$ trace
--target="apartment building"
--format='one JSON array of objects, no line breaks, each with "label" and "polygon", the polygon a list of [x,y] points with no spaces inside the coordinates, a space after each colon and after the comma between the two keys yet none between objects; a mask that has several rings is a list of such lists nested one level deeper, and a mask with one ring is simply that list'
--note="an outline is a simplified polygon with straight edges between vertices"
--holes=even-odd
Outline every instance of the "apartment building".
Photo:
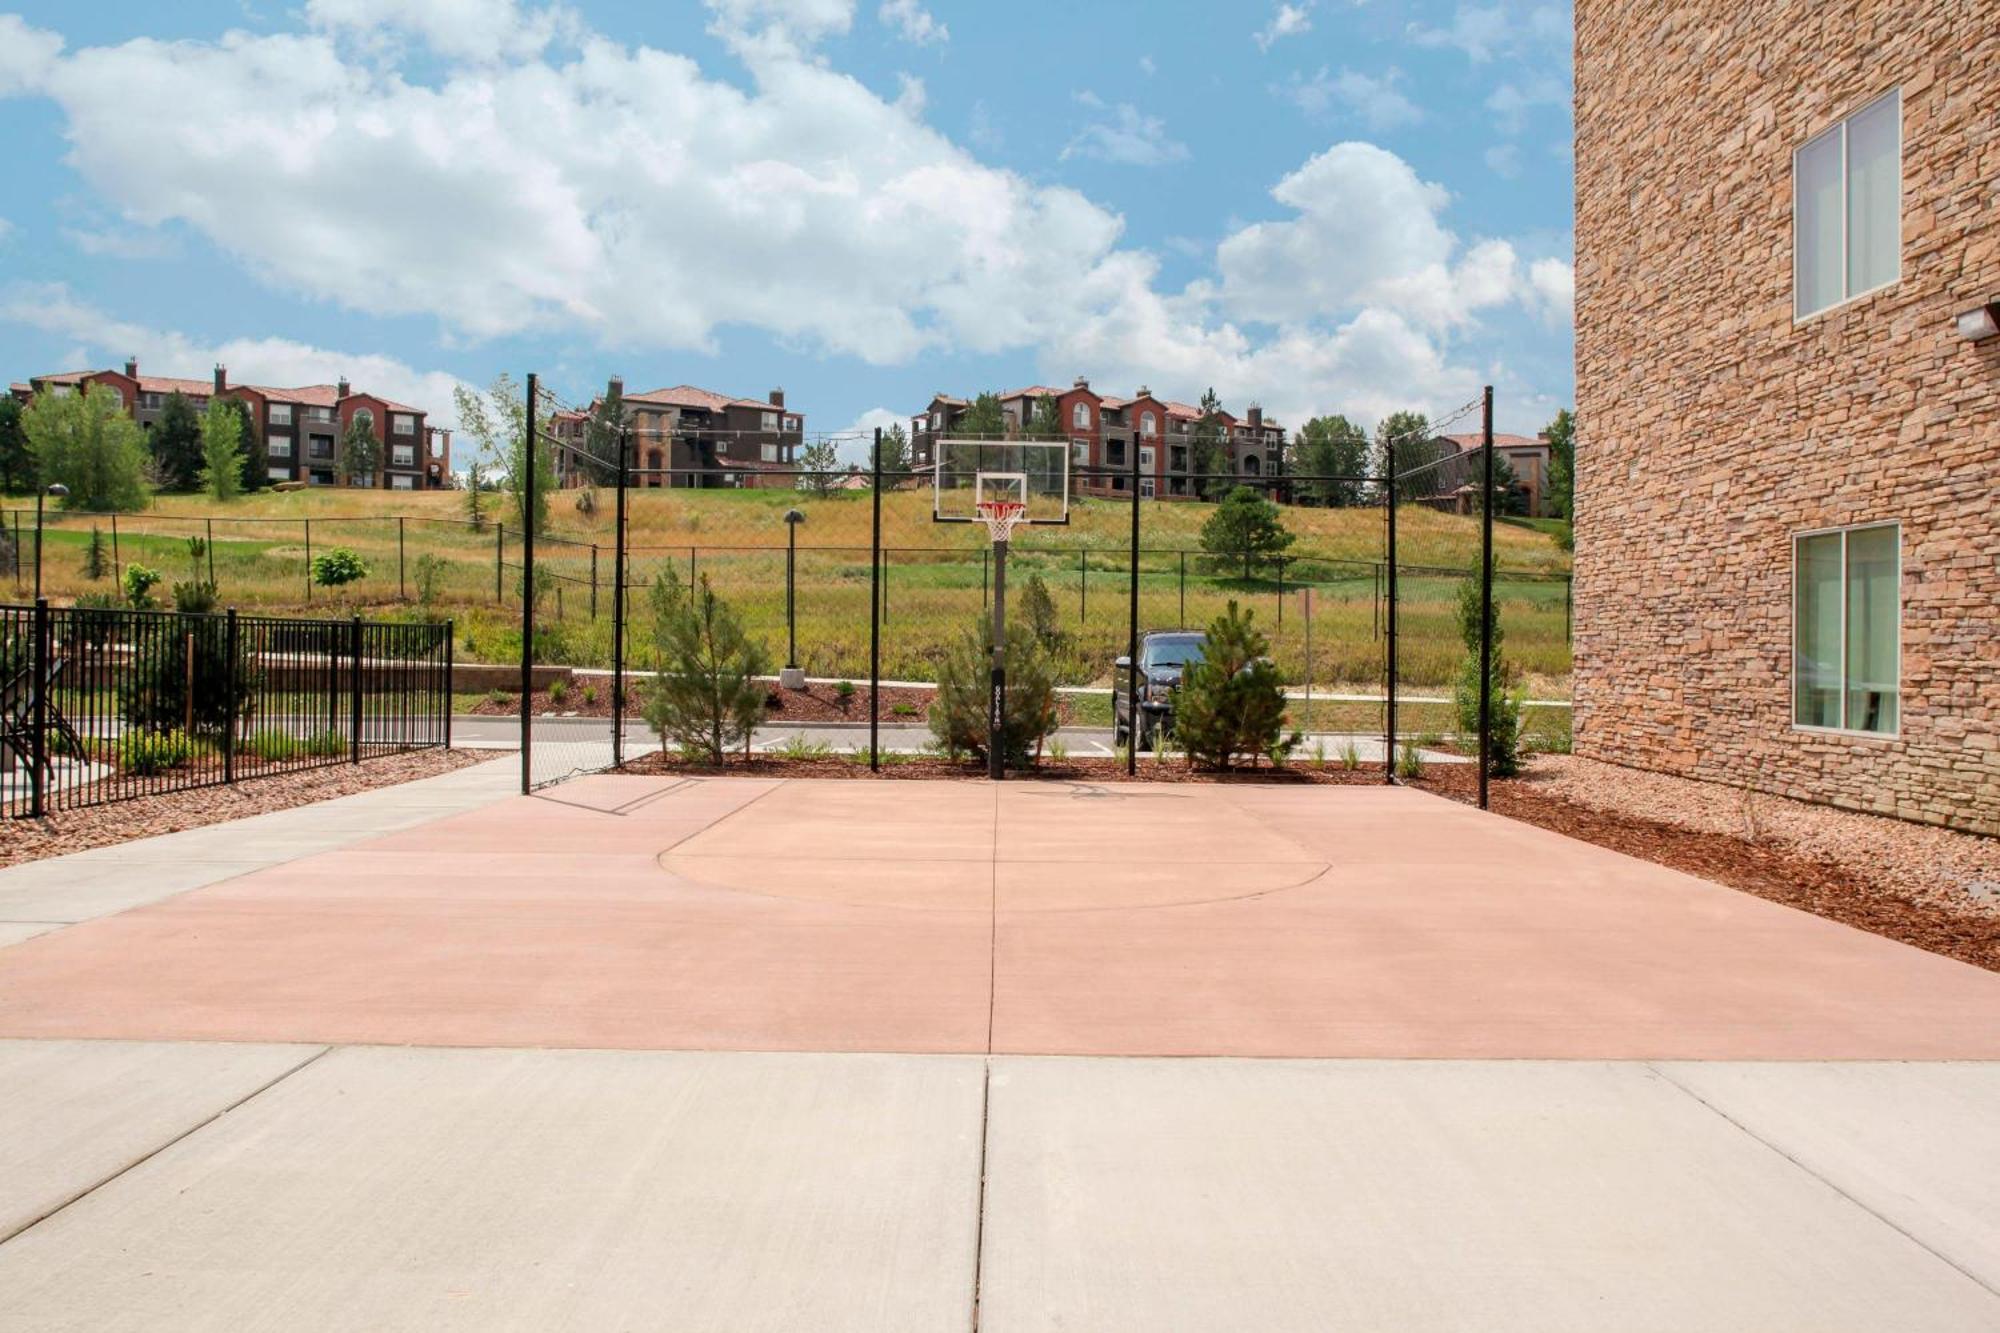
[{"label": "apartment building", "polygon": [[1666,24],[1654,9],[1617,0],[1580,0],[1576,7],[1577,349],[1575,747],[1592,758],[2000,835],[2000,287],[2000,147],[1992,95],[2000,35],[1991,4],[1858,0],[1834,11],[1795,1],[1774,8],[1691,0]]},{"label": "apartment building", "polygon": [[[1513,512],[1536,517],[1550,516],[1549,471],[1553,448],[1545,432],[1532,437],[1495,432],[1494,441],[1495,460],[1503,460],[1512,475],[1511,496],[1506,506],[1496,505],[1496,513]],[[1476,513],[1483,480],[1483,437],[1478,434],[1450,434],[1433,437],[1431,444],[1441,461],[1435,471],[1436,490],[1423,501],[1440,509],[1466,514]]]},{"label": "apartment building", "polygon": [[[1086,377],[1077,377],[1067,390],[1037,384],[998,395],[1007,433],[1016,435],[1031,429],[1042,401],[1051,398],[1072,450],[1073,488],[1080,493],[1110,496],[1129,493],[1133,455],[1137,453],[1140,495],[1146,498],[1191,498],[1197,493],[1195,439],[1202,415],[1198,408],[1158,398],[1144,385],[1130,398],[1095,393]],[[1248,478],[1280,475],[1284,466],[1285,431],[1278,423],[1265,420],[1261,408],[1253,405],[1242,421],[1226,411],[1216,416],[1231,473]],[[936,441],[951,437],[972,405],[969,400],[939,393],[910,423],[913,467],[929,466],[934,460]]]},{"label": "apartment building", "polygon": [[[773,389],[765,400],[738,398],[687,385],[628,394],[616,380],[632,448],[630,485],[653,488],[792,488],[805,430],[803,415],[787,407],[783,389]],[[602,408],[601,396],[587,411],[558,412],[551,423],[559,481],[565,486],[586,485],[593,476],[586,457],[591,417]]]},{"label": "apartment building", "polygon": [[344,377],[336,383],[289,388],[233,383],[221,364],[207,381],[143,375],[136,359],[128,359],[121,369],[63,372],[32,377],[27,383],[11,385],[11,391],[25,402],[38,393],[65,394],[95,385],[115,390],[143,431],[153,430],[172,395],[180,394],[198,414],[217,398],[235,398],[247,407],[255,436],[244,444],[271,482],[335,485],[338,443],[356,420],[363,421],[379,443],[380,465],[373,475],[353,477],[352,485],[402,490],[441,489],[451,486],[450,429],[429,426],[425,410],[354,389]]}]

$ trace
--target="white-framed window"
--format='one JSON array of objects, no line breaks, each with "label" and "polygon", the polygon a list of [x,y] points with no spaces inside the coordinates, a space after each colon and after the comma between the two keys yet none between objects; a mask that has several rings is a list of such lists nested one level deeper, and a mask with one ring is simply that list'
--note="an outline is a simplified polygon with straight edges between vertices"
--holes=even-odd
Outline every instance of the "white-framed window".
[{"label": "white-framed window", "polygon": [[389,488],[395,490],[411,490],[415,489],[416,478],[409,475],[394,475],[389,478]]},{"label": "white-framed window", "polygon": [[1141,414],[1140,419],[1140,435],[1150,437],[1157,435],[1156,416],[1149,411]]},{"label": "white-framed window", "polygon": [[268,424],[275,425],[292,425],[293,415],[292,406],[287,403],[270,403],[268,407]]},{"label": "white-framed window", "polygon": [[1140,447],[1139,452],[1139,464],[1142,472],[1152,472],[1155,466],[1155,450],[1150,447]]},{"label": "white-framed window", "polygon": [[141,409],[160,409],[164,404],[164,395],[159,392],[140,392],[139,398]]},{"label": "white-framed window", "polygon": [[1261,475],[1261,459],[1256,455],[1252,454],[1243,456],[1241,470],[1244,475],[1253,476]]},{"label": "white-framed window", "polygon": [[779,461],[780,450],[778,445],[771,443],[761,445],[761,458],[763,462],[774,463]]},{"label": "white-framed window", "polygon": [[1894,282],[1900,277],[1901,119],[1899,90],[1891,90],[1805,143],[1794,152],[1794,192],[1795,318],[1800,319]]},{"label": "white-framed window", "polygon": [[799,432],[802,428],[802,418],[795,416],[790,416],[786,418],[785,429],[789,432]]},{"label": "white-framed window", "polygon": [[416,462],[414,445],[397,444],[392,446],[391,453],[392,465],[400,467],[414,467]]},{"label": "white-framed window", "polygon": [[1086,431],[1090,429],[1090,409],[1088,403],[1080,401],[1074,404],[1072,416],[1074,429]]},{"label": "white-framed window", "polygon": [[1140,480],[1140,494],[1142,498],[1154,498],[1156,491],[1156,483],[1154,478],[1150,476],[1142,476]]},{"label": "white-framed window", "polygon": [[1794,540],[1793,721],[1800,728],[1884,735],[1896,735],[1900,724],[1900,526],[1893,523],[1798,534]]},{"label": "white-framed window", "polygon": [[335,419],[334,408],[318,406],[307,408],[306,420],[315,423],[332,423]]},{"label": "white-framed window", "polygon": [[267,477],[274,481],[287,481],[292,479],[289,467],[272,466],[267,468]]},{"label": "white-framed window", "polygon": [[939,431],[943,429],[943,413],[934,410],[930,415],[930,429],[934,432]]},{"label": "white-framed window", "polygon": [[768,412],[761,415],[761,429],[767,432],[777,432],[779,419],[778,414]]},{"label": "white-framed window", "polygon": [[271,457],[288,458],[292,457],[293,441],[289,436],[269,435],[267,439],[267,452]]},{"label": "white-framed window", "polygon": [[390,418],[392,434],[404,436],[415,435],[416,419],[413,414],[392,413]]},{"label": "white-framed window", "polygon": [[1082,439],[1072,439],[1073,464],[1077,466],[1089,466],[1089,441]]}]

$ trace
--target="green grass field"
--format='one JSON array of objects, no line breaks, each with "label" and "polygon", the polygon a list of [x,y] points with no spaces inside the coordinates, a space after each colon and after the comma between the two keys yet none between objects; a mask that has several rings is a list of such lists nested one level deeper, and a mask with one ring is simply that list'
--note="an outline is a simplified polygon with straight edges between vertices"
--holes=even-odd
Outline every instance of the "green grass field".
[{"label": "green grass field", "polygon": [[[115,586],[83,577],[93,527],[121,567],[139,562],[165,574],[165,582],[214,575],[226,605],[289,614],[419,615],[427,591],[432,613],[456,619],[462,659],[504,661],[518,657],[521,543],[502,496],[490,496],[484,529],[466,523],[463,494],[313,490],[252,496],[222,507],[203,497],[160,497],[148,511],[111,518],[48,512],[43,587],[56,602]],[[663,569],[708,576],[782,664],[786,652],[784,511],[798,508],[798,660],[812,675],[866,676],[872,497],[859,491],[819,498],[790,491],[639,491],[631,494],[630,581],[639,590]],[[1233,598],[1253,609],[1289,679],[1308,674],[1318,683],[1374,689],[1381,681],[1386,613],[1383,510],[1286,509],[1284,522],[1297,536],[1281,580],[1271,571],[1249,580],[1204,567],[1198,534],[1211,506],[1154,500],[1141,504],[1141,629],[1204,625]],[[905,490],[884,496],[884,676],[929,680],[949,643],[980,616],[991,586],[990,548],[980,527],[931,523],[929,493]],[[1010,607],[1032,576],[1048,587],[1066,643],[1061,672],[1067,683],[1103,682],[1126,637],[1129,503],[1080,499],[1069,524],[1017,534],[1009,564]],[[577,491],[553,496],[549,530],[538,543],[537,578],[544,588],[542,658],[584,666],[610,663],[612,494],[598,490],[594,513],[580,509]],[[1399,510],[1401,678],[1407,689],[1447,684],[1461,657],[1454,620],[1458,586],[1477,567],[1478,521],[1408,506]],[[1566,554],[1540,526],[1508,523],[1494,529],[1506,653],[1538,697],[1566,697],[1569,666]],[[358,552],[370,576],[337,594],[308,586],[308,558],[339,546]],[[4,519],[22,530],[21,594],[31,579],[33,513],[13,502]],[[189,555],[189,537],[212,543],[198,561]],[[631,661],[644,664],[646,647],[634,637]]]}]

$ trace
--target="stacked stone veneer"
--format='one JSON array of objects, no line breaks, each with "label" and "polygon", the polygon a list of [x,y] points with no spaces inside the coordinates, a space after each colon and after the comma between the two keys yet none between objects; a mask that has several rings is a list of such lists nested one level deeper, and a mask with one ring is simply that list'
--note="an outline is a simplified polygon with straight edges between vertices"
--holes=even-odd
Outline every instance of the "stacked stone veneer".
[{"label": "stacked stone veneer", "polygon": [[[1974,345],[1954,336],[1953,314],[2000,297],[2000,9],[1990,0],[1660,4],[1581,0],[1576,5],[1577,340],[1576,751],[1588,757],[1992,834],[2000,833],[2000,339]],[[1878,738],[1805,732],[1791,725],[1792,537],[1801,530],[1887,521],[1901,523],[1901,735]],[[1792,151],[1811,136],[1898,85],[1903,108],[1901,279],[1891,287],[1801,321],[1793,321]]]}]

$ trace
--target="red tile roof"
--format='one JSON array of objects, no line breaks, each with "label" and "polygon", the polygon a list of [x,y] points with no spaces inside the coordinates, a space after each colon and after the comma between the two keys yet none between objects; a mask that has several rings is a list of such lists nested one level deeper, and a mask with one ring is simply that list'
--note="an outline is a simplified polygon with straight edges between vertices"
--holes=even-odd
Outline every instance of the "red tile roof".
[{"label": "red tile roof", "polygon": [[[1495,447],[1514,448],[1548,447],[1548,442],[1539,438],[1512,434],[1495,433],[1494,438]],[[1482,445],[1482,436],[1476,433],[1466,434],[1450,434],[1438,437],[1452,442],[1462,449],[1475,449]]]},{"label": "red tile roof", "polygon": [[625,394],[624,401],[630,403],[635,402],[647,405],[687,408],[698,410],[719,411],[728,407],[743,407],[775,412],[786,411],[767,401],[731,397],[689,385],[682,385],[633,394]]},{"label": "red tile roof", "polygon": [[1064,391],[1043,385],[1033,385],[999,395],[1002,402],[1025,397],[1039,398],[1046,397],[1060,397]]}]

